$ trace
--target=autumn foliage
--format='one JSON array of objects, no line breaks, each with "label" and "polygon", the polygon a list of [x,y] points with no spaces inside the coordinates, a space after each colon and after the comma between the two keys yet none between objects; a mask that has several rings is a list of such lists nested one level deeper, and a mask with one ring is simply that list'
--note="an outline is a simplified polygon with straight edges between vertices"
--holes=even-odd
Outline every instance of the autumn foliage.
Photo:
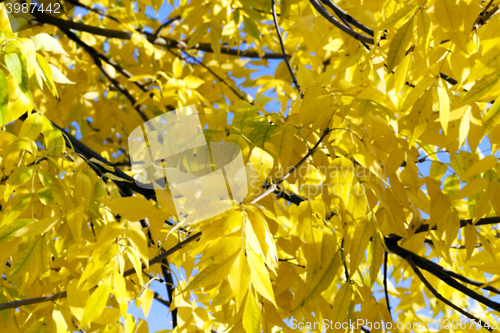
[{"label": "autumn foliage", "polygon": [[[174,332],[292,332],[291,319],[298,323],[363,321],[368,322],[428,322],[437,316],[465,323],[442,331],[451,332],[490,331],[499,328],[500,246],[496,229],[500,221],[500,165],[497,157],[500,146],[500,22],[497,0],[352,0],[312,0],[164,1],[67,0],[75,9],[61,17],[36,16],[37,27],[13,33],[5,5],[0,3],[0,326],[0,332],[148,332],[148,322],[126,312],[134,299],[146,318],[152,306],[163,308]],[[241,150],[245,164],[252,170],[248,197],[235,208],[208,220],[185,223],[177,217],[170,192],[141,186],[134,180],[127,139],[134,129],[153,118],[192,104],[198,110],[206,141],[235,143]],[[150,289],[153,280],[164,282],[168,299]],[[151,16],[162,7],[170,13],[162,22]],[[363,327],[363,331],[382,332],[375,327]]]}]

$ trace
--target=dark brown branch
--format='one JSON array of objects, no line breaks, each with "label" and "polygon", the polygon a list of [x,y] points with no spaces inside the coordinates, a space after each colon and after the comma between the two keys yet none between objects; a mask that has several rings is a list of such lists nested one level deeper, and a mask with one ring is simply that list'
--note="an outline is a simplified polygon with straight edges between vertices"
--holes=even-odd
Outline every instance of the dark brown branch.
[{"label": "dark brown branch", "polygon": [[277,32],[283,56],[283,58],[285,61],[292,78],[293,82],[295,86],[298,91],[300,98],[303,98],[303,94],[295,76],[292,69],[287,56],[286,57],[286,52],[283,41],[280,28],[277,20],[275,4],[275,0],[272,0],[272,12],[275,28]]},{"label": "dark brown branch", "polygon": [[310,2],[317,11],[331,23],[338,28],[350,36],[356,39],[372,45],[374,44],[374,40],[372,37],[368,37],[357,32],[343,24],[330,14],[323,6],[318,0],[310,0]]},{"label": "dark brown branch", "polygon": [[321,2],[331,8],[337,16],[347,23],[351,24],[356,27],[368,34],[369,36],[374,37],[374,31],[371,29],[367,27],[345,12],[343,10],[330,0],[321,0]]},{"label": "dark brown branch", "polygon": [[387,279],[388,259],[388,252],[386,251],[384,251],[384,281],[383,279],[385,297],[386,301],[387,308],[392,318],[392,316],[391,309],[389,299],[387,284]]},{"label": "dark brown branch", "polygon": [[[169,296],[170,303],[171,302],[173,302],[174,292],[175,287],[174,284],[172,273],[170,269],[169,263],[167,258],[162,259],[162,265],[161,267],[162,273],[166,282],[166,289]],[[172,312],[172,322],[173,328],[177,327],[177,308],[175,308]]]},{"label": "dark brown branch", "polygon": [[439,265],[419,256],[418,255],[399,246],[396,241],[392,240],[389,236],[385,238],[385,243],[388,249],[392,252],[403,258],[411,257],[418,267],[429,272],[453,288],[474,299],[480,303],[497,311],[500,311],[500,304],[489,299],[484,296],[479,294],[472,290],[457,282],[454,278],[461,279],[467,279],[468,283],[472,284],[476,283],[483,284],[481,283],[467,278],[445,269]]},{"label": "dark brown branch", "polygon": [[[41,22],[59,27],[65,29],[69,29],[86,32],[96,35],[112,38],[127,40],[131,39],[133,33],[126,31],[122,31],[109,29],[105,29],[80,23],[52,17],[46,18],[40,17]],[[229,47],[221,47],[221,53],[228,55],[243,57],[269,59],[282,59],[283,55],[276,53],[265,53],[262,55],[255,50],[243,50],[233,49]],[[157,38],[151,33],[143,32],[141,33],[151,44],[169,48],[186,49],[186,43],[182,41],[177,41],[169,38],[157,36]],[[190,49],[214,53],[210,43],[200,43],[195,45]]]},{"label": "dark brown branch", "polygon": [[434,296],[455,310],[478,323],[486,329],[491,332],[493,330],[488,326],[487,328],[485,322],[477,318],[471,314],[459,307],[454,304],[450,301],[445,298],[438,292],[433,287],[426,279],[422,273],[413,261],[411,255],[405,258],[416,274],[424,284],[431,292]]},{"label": "dark brown branch", "polygon": [[154,299],[155,299],[159,302],[168,307],[170,307],[170,303],[169,301],[165,299],[160,295],[156,292],[154,292]]},{"label": "dark brown branch", "polygon": [[[14,301],[2,304],[0,304],[0,311],[6,309],[17,308],[23,306],[51,301],[55,301],[67,297],[67,292],[65,291],[63,292],[54,294],[40,297],[23,300]],[[201,236],[201,231],[184,240],[160,255],[154,258],[149,261],[149,266],[156,264],[162,261],[163,259],[176,252],[189,243],[196,240]],[[126,277],[137,273],[134,267],[126,271],[125,270],[123,277]],[[141,269],[145,269],[145,265],[143,264]]]}]

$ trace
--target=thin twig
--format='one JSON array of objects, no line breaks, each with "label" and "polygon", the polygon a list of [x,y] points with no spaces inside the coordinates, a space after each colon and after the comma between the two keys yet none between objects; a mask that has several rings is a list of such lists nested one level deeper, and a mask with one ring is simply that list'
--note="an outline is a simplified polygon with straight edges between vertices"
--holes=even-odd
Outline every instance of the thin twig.
[{"label": "thin twig", "polygon": [[176,16],[168,20],[164,23],[155,31],[153,35],[155,39],[160,35],[161,31],[172,23],[180,19],[182,17],[178,16]]},{"label": "thin twig", "polygon": [[[246,99],[244,95],[243,95],[239,92],[211,69],[201,61],[190,55],[190,54],[183,50],[181,50],[185,55],[203,67],[219,80],[219,82],[220,82],[227,86],[236,96],[252,105],[254,103]],[[172,52],[175,55],[187,62],[185,58]]]},{"label": "thin twig", "polygon": [[388,260],[388,252],[386,251],[384,251],[384,278],[383,282],[384,286],[385,297],[388,311],[392,318],[392,316],[391,309],[389,299],[387,284],[387,278]]},{"label": "thin twig", "polygon": [[302,164],[311,156],[320,144],[325,137],[330,133],[330,129],[326,128],[316,144],[307,153],[288,173],[276,182],[271,185],[260,195],[251,201],[252,205],[253,204],[259,201],[266,196],[275,191],[280,184],[284,181]]},{"label": "thin twig", "polygon": [[446,304],[453,309],[464,315],[470,319],[474,320],[475,322],[479,324],[486,329],[491,332],[493,330],[489,327],[490,326],[486,327],[486,322],[482,321],[466,311],[452,303],[452,302],[443,297],[426,279],[422,273],[413,261],[411,255],[405,258],[416,274],[424,284],[431,292],[434,296]]},{"label": "thin twig", "polygon": [[293,82],[295,86],[298,91],[300,98],[303,98],[303,94],[295,76],[292,69],[287,56],[286,57],[286,53],[282,37],[280,28],[277,20],[275,4],[275,0],[272,0],[272,11],[274,24],[277,32],[282,52],[283,56],[283,58],[285,61],[289,71],[292,77]]},{"label": "thin twig", "polygon": [[118,19],[100,10],[101,9],[93,8],[91,7],[74,0],[64,0],[67,2],[79,7],[83,8],[87,10],[103,16],[108,18],[118,23],[121,23]]}]

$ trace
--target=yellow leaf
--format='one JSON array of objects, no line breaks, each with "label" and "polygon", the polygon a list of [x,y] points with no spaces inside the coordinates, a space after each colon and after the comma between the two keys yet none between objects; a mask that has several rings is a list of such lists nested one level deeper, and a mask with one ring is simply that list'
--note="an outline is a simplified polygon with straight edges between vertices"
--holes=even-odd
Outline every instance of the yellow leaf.
[{"label": "yellow leaf", "polygon": [[377,26],[377,30],[384,30],[395,25],[402,19],[405,17],[410,15],[419,8],[420,7],[418,7],[414,5],[406,5],[401,7],[398,11],[394,13],[383,21],[380,25]]},{"label": "yellow leaf", "polygon": [[416,102],[410,112],[407,119],[408,129],[411,133],[409,142],[410,146],[414,144],[417,139],[423,134],[427,127],[428,123],[428,119],[432,112],[432,94],[427,90]]},{"label": "yellow leaf", "polygon": [[257,146],[252,151],[249,161],[249,167],[247,170],[247,176],[249,180],[249,197],[258,193],[262,190],[262,185],[272,169],[274,161],[271,155]]},{"label": "yellow leaf", "polygon": [[144,312],[145,318],[147,318],[149,314],[150,309],[152,305],[152,303],[154,296],[154,292],[149,289],[146,289],[142,294],[140,297],[140,301],[142,310]]},{"label": "yellow leaf", "polygon": [[126,286],[125,280],[119,271],[117,265],[113,273],[113,288],[112,293],[116,298],[119,304],[122,316],[126,316],[128,307],[128,302]]},{"label": "yellow leaf", "polygon": [[350,261],[350,271],[352,275],[358,268],[360,262],[364,259],[365,255],[364,254],[370,240],[373,235],[374,231],[373,223],[367,219],[362,219],[358,224],[354,232],[353,238],[351,242]]},{"label": "yellow leaf", "polygon": [[346,310],[350,308],[350,306],[352,295],[352,288],[350,282],[344,283],[335,296],[332,306],[331,316],[332,317],[328,318],[334,322],[341,322],[344,317],[346,316],[347,312]]},{"label": "yellow leaf", "polygon": [[476,175],[477,174],[483,173],[494,168],[497,164],[498,162],[496,157],[492,155],[491,155],[484,158],[473,164],[461,178],[464,180],[471,177]]},{"label": "yellow leaf", "polygon": [[328,288],[333,281],[338,272],[340,265],[340,256],[337,249],[336,237],[330,229],[325,228],[324,231],[321,256],[318,262],[314,262],[308,270],[306,283],[307,287],[303,301],[298,306],[302,306],[315,298]]},{"label": "yellow leaf", "polygon": [[465,248],[466,246],[467,256],[467,260],[469,260],[472,254],[476,247],[477,239],[477,234],[478,234],[474,226],[467,224],[464,228]]},{"label": "yellow leaf", "polygon": [[450,115],[450,100],[446,89],[444,83],[442,85],[437,88],[438,93],[440,113],[439,113],[441,125],[446,136],[448,131],[448,126]]},{"label": "yellow leaf", "polygon": [[43,234],[53,228],[60,222],[62,218],[57,216],[55,216],[36,221],[34,221],[28,225],[20,229],[13,234],[17,237],[28,236],[33,236]]},{"label": "yellow leaf", "polygon": [[238,256],[238,253],[236,253],[224,261],[212,264],[200,271],[188,285],[189,290],[197,289],[198,288],[208,286],[215,283],[220,282],[222,278],[224,278],[228,276],[234,263]]},{"label": "yellow leaf", "polygon": [[42,129],[44,124],[43,119],[44,116],[38,113],[33,113],[28,116],[28,117],[24,122],[21,128],[19,135],[19,137],[27,137],[31,139],[32,140],[36,140],[38,136],[42,133]]},{"label": "yellow leaf", "polygon": [[89,324],[95,319],[102,314],[108,300],[111,290],[111,280],[112,279],[108,278],[95,290],[87,301],[85,305],[83,316],[79,326],[80,328],[84,328]]},{"label": "yellow leaf", "polygon": [[464,198],[469,197],[478,193],[482,191],[487,187],[489,180],[484,178],[478,178],[480,179],[475,179],[473,180],[462,188],[459,192],[452,197],[452,200],[455,200]]},{"label": "yellow leaf", "polygon": [[146,199],[142,197],[121,197],[123,198],[103,199],[99,199],[116,214],[119,214],[124,217],[130,221],[138,221],[142,219],[148,218],[153,212],[157,211],[155,205]]},{"label": "yellow leaf", "polygon": [[262,258],[250,248],[247,248],[247,254],[248,264],[250,265],[251,273],[251,280],[252,284],[258,293],[267,299],[274,305],[277,307],[271,282],[268,270],[267,269]]},{"label": "yellow leaf", "polygon": [[471,109],[469,108],[468,107],[462,119],[460,124],[459,135],[459,147],[461,147],[464,143],[466,139],[469,132],[471,120]]},{"label": "yellow leaf", "polygon": [[256,333],[261,331],[260,323],[261,321],[261,311],[254,294],[254,290],[250,290],[247,295],[245,306],[243,314],[243,326],[246,333]]},{"label": "yellow leaf", "polygon": [[75,176],[75,180],[74,199],[79,205],[83,205],[87,207],[90,206],[90,202],[92,195],[92,184],[90,178],[86,175],[81,172],[76,172]]},{"label": "yellow leaf", "polygon": [[395,84],[394,82],[396,93],[399,93],[403,88],[408,79],[407,76],[408,71],[412,57],[412,53],[407,54],[404,58],[395,69]]},{"label": "yellow leaf", "polygon": [[113,172],[115,171],[114,167],[111,166],[105,163],[100,161],[95,158],[92,158],[88,161],[97,164],[102,167],[109,171]]},{"label": "yellow leaf", "polygon": [[238,310],[249,288],[250,282],[250,275],[251,273],[249,265],[248,265],[244,250],[241,250],[237,258],[232,266],[230,270],[229,277],[229,282],[230,284],[236,299],[236,305]]},{"label": "yellow leaf", "polygon": [[66,322],[65,321],[64,317],[60,311],[56,309],[52,311],[52,317],[56,325],[56,333],[66,333],[68,330],[68,326]]},{"label": "yellow leaf", "polygon": [[405,25],[398,29],[396,34],[393,38],[390,43],[389,49],[387,57],[387,67],[389,71],[392,71],[401,61],[405,56],[407,50],[413,38],[413,19],[410,19]]},{"label": "yellow leaf", "polygon": [[0,244],[8,242],[14,237],[14,233],[18,230],[24,227],[32,222],[32,220],[30,219],[18,219],[0,229]]},{"label": "yellow leaf", "polygon": [[125,179],[117,176],[111,173],[108,172],[103,175],[103,176],[108,178],[112,180],[123,182],[133,183],[131,182],[133,181],[127,180]]},{"label": "yellow leaf", "polygon": [[84,212],[84,206],[80,205],[68,211],[66,218],[67,221],[70,229],[73,234],[73,236],[78,238],[81,237],[81,234],[84,217],[85,217]]},{"label": "yellow leaf", "polygon": [[461,8],[459,3],[454,0],[437,0],[435,4],[434,10],[437,20],[444,31],[450,33],[452,41],[458,45],[463,51],[466,51],[466,40],[464,22]]},{"label": "yellow leaf", "polygon": [[127,224],[127,232],[126,237],[134,244],[142,258],[147,268],[149,261],[148,246],[148,242],[144,233],[139,223],[133,223],[131,222]]}]

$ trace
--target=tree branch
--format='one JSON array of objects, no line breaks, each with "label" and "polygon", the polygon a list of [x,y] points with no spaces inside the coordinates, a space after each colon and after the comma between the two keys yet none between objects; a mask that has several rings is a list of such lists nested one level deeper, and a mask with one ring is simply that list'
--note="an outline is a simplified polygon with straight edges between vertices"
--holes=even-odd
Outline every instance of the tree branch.
[{"label": "tree branch", "polygon": [[[162,265],[161,267],[162,273],[166,282],[166,289],[169,296],[170,303],[174,302],[174,290],[175,288],[172,273],[170,269],[169,263],[167,258],[162,259]],[[177,327],[177,313],[178,311],[176,307],[172,312],[172,320],[173,328]]]},{"label": "tree branch", "polygon": [[310,0],[310,2],[317,11],[330,22],[335,26],[350,36],[356,39],[369,44],[374,45],[374,39],[361,34],[357,32],[343,24],[330,14],[323,6],[318,0]]},{"label": "tree branch", "polygon": [[293,82],[295,86],[298,91],[300,98],[303,98],[303,94],[295,76],[292,69],[287,56],[286,57],[286,53],[282,37],[280,28],[277,20],[275,4],[275,0],[272,0],[272,12],[274,24],[277,32],[283,56],[283,58],[285,61],[292,78]]},{"label": "tree branch", "polygon": [[386,251],[384,251],[384,281],[383,279],[385,297],[386,301],[387,308],[392,318],[392,316],[391,309],[389,299],[387,284],[387,278],[388,258],[388,252]]},{"label": "tree branch", "polygon": [[[109,29],[105,29],[80,23],[49,16],[51,19],[40,16],[40,21],[44,23],[52,25],[69,30],[69,29],[86,32],[96,35],[112,38],[127,40],[132,38],[133,33],[126,31],[115,30]],[[265,53],[262,55],[255,50],[240,50],[227,47],[221,47],[221,53],[228,55],[243,57],[269,59],[282,59],[283,55],[276,53]],[[160,37],[155,38],[154,34],[146,32],[141,32],[141,35],[147,39],[151,44],[169,48],[186,49],[186,43],[182,41],[177,41],[169,38],[158,36]],[[190,49],[214,53],[210,43],[200,43],[195,45]]]},{"label": "tree branch", "polygon": [[453,288],[483,304],[497,311],[500,311],[500,303],[495,302],[479,294],[457,282],[453,277],[461,280],[465,282],[463,279],[467,279],[467,283],[477,285],[478,282],[481,286],[482,283],[464,277],[460,275],[445,269],[441,266],[430,261],[418,255],[399,246],[397,242],[386,236],[385,240],[385,244],[390,251],[405,259],[409,257],[413,259],[417,266],[429,272]]},{"label": "tree branch", "polygon": [[121,23],[118,19],[96,8],[93,8],[91,7],[81,3],[75,0],[64,0],[67,2],[79,7],[103,16],[108,18],[118,23]]},{"label": "tree branch", "polygon": [[345,12],[343,10],[330,0],[321,0],[321,2],[331,8],[337,16],[346,22],[351,24],[363,31],[372,37],[374,37],[374,31],[371,29],[367,27]]},{"label": "tree branch", "polygon": [[434,296],[446,304],[453,309],[473,320],[482,326],[486,329],[491,332],[493,330],[488,326],[487,328],[485,322],[477,318],[471,314],[459,307],[454,304],[450,301],[445,298],[433,288],[433,287],[425,278],[413,261],[411,255],[405,258],[416,274],[424,284],[431,292]]},{"label": "tree branch", "polygon": [[165,299],[160,295],[156,292],[154,292],[154,299],[155,299],[164,305],[168,307],[170,307],[170,303],[169,301]]}]

